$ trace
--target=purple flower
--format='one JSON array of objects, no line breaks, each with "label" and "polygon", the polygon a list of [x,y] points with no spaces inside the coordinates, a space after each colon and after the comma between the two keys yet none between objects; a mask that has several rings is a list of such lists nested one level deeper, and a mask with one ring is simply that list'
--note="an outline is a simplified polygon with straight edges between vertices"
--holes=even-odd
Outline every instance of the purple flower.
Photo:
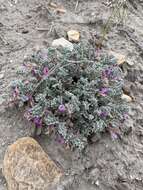
[{"label": "purple flower", "polygon": [[36,127],[42,127],[42,120],[39,116],[35,116],[37,117],[34,117],[33,122],[34,123]]},{"label": "purple flower", "polygon": [[64,144],[65,142],[64,138],[60,135],[57,137],[57,142],[61,144]]},{"label": "purple flower", "polygon": [[24,94],[21,98],[21,99],[23,102],[27,102],[29,99],[29,97],[25,95]]},{"label": "purple flower", "polygon": [[113,140],[117,139],[118,137],[118,135],[112,131],[110,131],[111,136]]},{"label": "purple flower", "polygon": [[49,72],[49,71],[48,67],[44,67],[43,72],[43,73],[44,76],[48,76]]},{"label": "purple flower", "polygon": [[109,90],[108,88],[101,88],[99,92],[101,96],[106,96],[108,94]]},{"label": "purple flower", "polygon": [[123,115],[124,119],[128,119],[129,117],[128,113],[124,113]]},{"label": "purple flower", "polygon": [[37,73],[36,69],[32,68],[31,72],[33,76],[35,76],[36,78]]},{"label": "purple flower", "polygon": [[61,112],[65,112],[66,111],[66,107],[62,104],[58,107],[58,110]]},{"label": "purple flower", "polygon": [[26,85],[28,85],[30,83],[29,80],[27,80],[23,83]]},{"label": "purple flower", "polygon": [[105,69],[102,73],[102,76],[106,78],[110,77],[113,73],[111,68],[107,68],[109,69]]},{"label": "purple flower", "polygon": [[130,117],[129,116],[127,113],[124,113],[122,117],[121,122],[123,122]]},{"label": "purple flower", "polygon": [[16,86],[13,93],[13,97],[16,98],[18,97],[20,93],[18,87]]},{"label": "purple flower", "polygon": [[25,117],[28,121],[32,121],[31,109],[30,109],[26,110],[26,112],[24,114],[24,119]]},{"label": "purple flower", "polygon": [[111,77],[113,74],[113,72],[111,68],[109,68],[105,70],[105,73],[107,77]]},{"label": "purple flower", "polygon": [[47,52],[46,50],[42,50],[41,54],[40,52],[40,57],[41,57],[43,61],[47,61],[48,57]]},{"label": "purple flower", "polygon": [[99,114],[101,118],[106,118],[108,115],[109,114],[105,111],[103,111]]}]

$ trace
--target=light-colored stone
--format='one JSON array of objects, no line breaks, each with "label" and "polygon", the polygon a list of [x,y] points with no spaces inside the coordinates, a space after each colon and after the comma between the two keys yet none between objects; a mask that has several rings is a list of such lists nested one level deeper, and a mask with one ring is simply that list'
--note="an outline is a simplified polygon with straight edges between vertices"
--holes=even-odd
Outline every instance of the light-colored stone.
[{"label": "light-colored stone", "polygon": [[4,73],[0,73],[0,79],[3,79],[4,77]]},{"label": "light-colored stone", "polygon": [[8,190],[48,190],[52,187],[56,185],[59,181],[62,175],[62,172],[50,158],[43,150],[39,144],[32,138],[29,137],[25,137],[18,140],[13,144],[9,146],[5,154],[3,166],[3,173],[5,177],[7,182]]},{"label": "light-colored stone", "polygon": [[63,7],[60,7],[56,9],[57,13],[63,13],[63,14],[67,12]]},{"label": "light-colored stone", "polygon": [[133,66],[134,65],[134,61],[128,58],[127,60],[127,64],[130,66]]},{"label": "light-colored stone", "polygon": [[74,42],[79,42],[80,37],[80,33],[78,31],[74,30],[71,30],[67,32],[68,38],[69,41]]},{"label": "light-colored stone", "polygon": [[52,2],[48,5],[52,8],[57,8],[57,4]]},{"label": "light-colored stone", "polygon": [[99,180],[97,180],[95,184],[98,186],[100,185],[99,182]]},{"label": "light-colored stone", "polygon": [[73,44],[64,38],[63,37],[58,39],[57,39],[52,42],[52,46],[55,47],[61,47],[69,49],[71,52],[73,49]]},{"label": "light-colored stone", "polygon": [[131,99],[133,98],[125,94],[124,93],[121,97],[123,101],[124,100],[127,102],[132,102],[133,99]]},{"label": "light-colored stone", "polygon": [[121,65],[126,62],[126,56],[112,51],[109,53],[116,58],[118,66],[119,65]]}]

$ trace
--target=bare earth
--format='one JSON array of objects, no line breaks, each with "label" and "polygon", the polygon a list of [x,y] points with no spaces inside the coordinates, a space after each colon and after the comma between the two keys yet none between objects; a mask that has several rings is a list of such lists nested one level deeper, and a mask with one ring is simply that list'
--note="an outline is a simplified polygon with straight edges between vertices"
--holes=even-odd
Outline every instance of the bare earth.
[{"label": "bare earth", "polygon": [[[139,0],[128,0],[128,17],[124,26],[118,26],[114,23],[111,31],[108,35],[104,45],[104,49],[118,52],[127,56],[130,63],[135,64],[132,66],[125,66],[126,74],[126,88],[135,98],[135,102],[130,104],[129,120],[125,124],[129,129],[123,139],[114,143],[106,133],[102,139],[87,148],[84,156],[81,156],[77,151],[73,152],[66,150],[55,142],[45,137],[40,137],[37,139],[45,150],[60,166],[64,168],[68,176],[63,189],[66,190],[141,190],[143,189],[143,102],[143,1]],[[3,157],[7,146],[20,137],[26,136],[30,136],[30,126],[23,118],[21,113],[16,110],[4,110],[2,102],[8,98],[10,82],[16,78],[16,71],[26,56],[38,49],[46,47],[51,44],[52,40],[58,37],[66,36],[66,32],[70,29],[76,29],[81,32],[81,41],[89,39],[91,31],[100,33],[102,24],[105,23],[110,13],[105,0],[80,0],[76,10],[76,0],[54,0],[59,5],[63,5],[67,12],[64,14],[58,14],[52,9],[48,9],[48,0],[0,0],[0,106],[0,190],[5,190],[6,186],[5,181],[2,175],[2,167]]]}]

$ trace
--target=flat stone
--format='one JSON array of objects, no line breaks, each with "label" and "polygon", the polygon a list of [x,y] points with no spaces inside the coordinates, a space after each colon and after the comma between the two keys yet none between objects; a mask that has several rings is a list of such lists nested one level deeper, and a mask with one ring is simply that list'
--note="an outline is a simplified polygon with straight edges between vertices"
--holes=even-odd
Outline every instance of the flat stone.
[{"label": "flat stone", "polygon": [[74,42],[79,42],[80,37],[80,33],[78,31],[74,30],[71,30],[67,32],[68,38],[69,41]]},{"label": "flat stone", "polygon": [[43,150],[39,144],[32,138],[28,137],[25,137],[18,140],[13,144],[9,146],[5,154],[3,165],[3,173],[7,182],[8,190],[48,190],[54,187],[57,185],[60,179],[63,174],[61,170],[50,158]]},{"label": "flat stone", "polygon": [[64,38],[63,37],[58,39],[57,39],[52,42],[52,46],[55,47],[61,47],[69,49],[71,52],[73,49],[73,44]]}]

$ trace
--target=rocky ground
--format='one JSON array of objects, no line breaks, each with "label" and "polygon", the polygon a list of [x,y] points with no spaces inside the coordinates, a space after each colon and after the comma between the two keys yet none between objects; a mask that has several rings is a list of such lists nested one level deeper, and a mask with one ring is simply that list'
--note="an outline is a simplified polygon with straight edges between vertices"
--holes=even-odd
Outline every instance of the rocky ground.
[{"label": "rocky ground", "polygon": [[[130,105],[129,118],[125,125],[129,128],[121,141],[113,142],[109,136],[105,134],[102,139],[87,147],[85,154],[81,156],[77,151],[73,152],[66,150],[55,142],[52,141],[46,137],[40,137],[37,139],[47,153],[66,171],[67,179],[63,185],[64,189],[69,190],[129,190],[143,190],[143,98],[143,18],[143,0],[128,0],[127,16],[126,21],[124,26],[114,23],[111,30],[108,35],[103,48],[106,50],[111,50],[126,55],[130,65],[125,64],[124,69],[126,75],[125,80],[125,84],[126,91],[136,99]],[[67,13],[62,13],[54,8],[48,8],[48,0],[0,0],[0,106],[0,182],[0,190],[6,190],[6,184],[2,172],[2,166],[4,154],[7,146],[20,137],[26,136],[30,136],[30,125],[23,119],[22,114],[13,109],[4,110],[3,102],[9,97],[9,83],[17,77],[16,71],[26,56],[38,49],[46,47],[55,39],[62,36],[66,37],[66,32],[70,29],[75,29],[81,32],[81,41],[88,40],[93,32],[100,34],[104,23],[106,22],[110,12],[108,5],[105,0],[82,0],[78,1],[74,0],[58,0],[52,1],[64,7]]]}]

